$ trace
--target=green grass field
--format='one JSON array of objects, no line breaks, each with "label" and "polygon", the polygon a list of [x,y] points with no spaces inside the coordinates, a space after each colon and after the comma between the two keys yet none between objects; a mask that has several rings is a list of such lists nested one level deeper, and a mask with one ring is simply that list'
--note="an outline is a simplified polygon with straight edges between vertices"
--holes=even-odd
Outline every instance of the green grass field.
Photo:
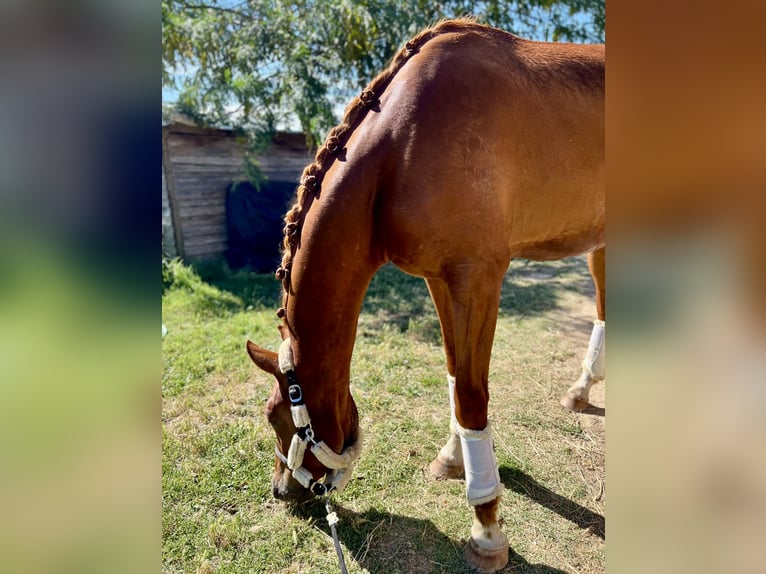
[{"label": "green grass field", "polygon": [[[322,505],[315,503],[296,509],[273,499],[271,494],[274,436],[262,412],[274,382],[252,364],[244,348],[247,339],[275,350],[280,342],[275,311],[280,301],[280,285],[272,276],[229,271],[219,264],[197,268],[196,272],[174,263],[167,271],[174,283],[163,292],[163,322],[169,330],[163,341],[163,573],[330,573],[339,571]],[[604,512],[604,409],[594,409],[593,414],[571,414],[559,406],[558,398],[578,376],[594,314],[593,291],[584,257],[544,263],[514,262],[507,273],[501,299],[490,374],[490,406],[501,478],[507,488],[499,515],[513,551],[506,572],[592,573],[605,571]],[[472,516],[461,481],[434,481],[427,466],[448,437],[449,415],[445,365],[438,322],[424,282],[387,265],[373,280],[364,303],[352,365],[352,393],[358,406],[366,445],[351,483],[334,501],[341,521],[338,527],[350,573],[468,572],[462,561],[462,547],[469,533]],[[591,402],[603,408],[603,387],[595,386]]]}]

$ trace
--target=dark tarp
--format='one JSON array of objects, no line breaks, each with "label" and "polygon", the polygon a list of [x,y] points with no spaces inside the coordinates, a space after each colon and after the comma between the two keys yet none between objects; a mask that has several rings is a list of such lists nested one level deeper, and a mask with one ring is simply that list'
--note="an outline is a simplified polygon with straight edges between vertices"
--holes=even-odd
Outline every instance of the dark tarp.
[{"label": "dark tarp", "polygon": [[280,246],[283,238],[283,218],[294,198],[297,185],[295,182],[273,181],[264,182],[258,191],[249,181],[230,183],[226,193],[226,212],[228,239],[227,262],[232,269],[237,269],[247,266],[256,272],[274,272],[279,265],[281,258]]}]

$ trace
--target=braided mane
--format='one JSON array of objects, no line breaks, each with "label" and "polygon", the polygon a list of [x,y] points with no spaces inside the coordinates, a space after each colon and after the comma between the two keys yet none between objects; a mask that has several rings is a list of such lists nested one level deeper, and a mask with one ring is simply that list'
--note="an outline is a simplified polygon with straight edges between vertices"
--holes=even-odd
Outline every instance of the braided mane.
[{"label": "braided mane", "polygon": [[[379,98],[397,73],[409,59],[429,40],[440,34],[463,31],[474,28],[485,28],[475,22],[474,18],[467,17],[458,19],[441,21],[436,25],[421,32],[408,41],[393,58],[389,66],[369,83],[365,89],[347,105],[342,122],[330,131],[324,143],[319,147],[313,163],[309,164],[303,171],[297,191],[297,199],[285,216],[282,262],[275,275],[277,279],[282,281],[286,296],[291,291],[290,274],[293,256],[297,247],[304,216],[311,199],[318,196],[323,177],[334,161],[338,152],[343,149],[350,136],[366,115],[367,111],[376,106]],[[285,317],[285,306],[278,310],[278,317]]]}]

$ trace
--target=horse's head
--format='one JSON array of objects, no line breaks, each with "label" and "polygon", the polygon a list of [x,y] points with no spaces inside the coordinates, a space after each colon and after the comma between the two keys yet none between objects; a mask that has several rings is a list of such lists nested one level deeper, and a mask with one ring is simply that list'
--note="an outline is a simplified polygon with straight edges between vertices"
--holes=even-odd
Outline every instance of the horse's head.
[{"label": "horse's head", "polygon": [[[278,354],[259,347],[248,340],[246,349],[254,363],[264,371],[273,375],[276,381],[271,394],[266,403],[264,411],[270,425],[276,433],[277,449],[285,458],[293,437],[297,430],[291,416],[287,377],[279,370]],[[273,495],[278,499],[302,502],[312,497],[311,490],[306,489],[293,478],[292,473],[280,457],[275,457],[275,465],[272,481]],[[320,476],[326,472],[314,457],[306,457],[314,460],[305,460],[304,463],[315,476]],[[311,469],[310,464],[316,468]]]},{"label": "horse's head", "polygon": [[[260,368],[275,377],[276,383],[265,407],[267,420],[276,433],[275,467],[272,482],[273,494],[277,499],[303,503],[315,494],[323,494],[323,485],[327,485],[334,489],[341,490],[350,478],[351,470],[361,450],[361,445],[355,405],[350,401],[353,418],[350,436],[342,437],[341,454],[337,453],[323,441],[331,439],[332,429],[341,427],[343,421],[337,420],[337,408],[327,413],[315,407],[311,414],[315,419],[310,419],[307,396],[305,403],[294,372],[289,368],[292,355],[290,348],[290,339],[285,339],[279,354],[262,348],[247,341],[247,351],[254,363]],[[311,401],[313,407],[317,401]]]}]

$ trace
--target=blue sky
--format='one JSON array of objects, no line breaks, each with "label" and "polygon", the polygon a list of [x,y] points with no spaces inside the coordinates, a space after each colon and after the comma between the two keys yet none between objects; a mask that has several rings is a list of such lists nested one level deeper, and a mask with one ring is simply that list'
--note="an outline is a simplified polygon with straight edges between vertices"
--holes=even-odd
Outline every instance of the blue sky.
[{"label": "blue sky", "polygon": [[179,93],[177,89],[171,89],[164,87],[162,89],[162,102],[165,103],[175,102],[177,100]]}]

